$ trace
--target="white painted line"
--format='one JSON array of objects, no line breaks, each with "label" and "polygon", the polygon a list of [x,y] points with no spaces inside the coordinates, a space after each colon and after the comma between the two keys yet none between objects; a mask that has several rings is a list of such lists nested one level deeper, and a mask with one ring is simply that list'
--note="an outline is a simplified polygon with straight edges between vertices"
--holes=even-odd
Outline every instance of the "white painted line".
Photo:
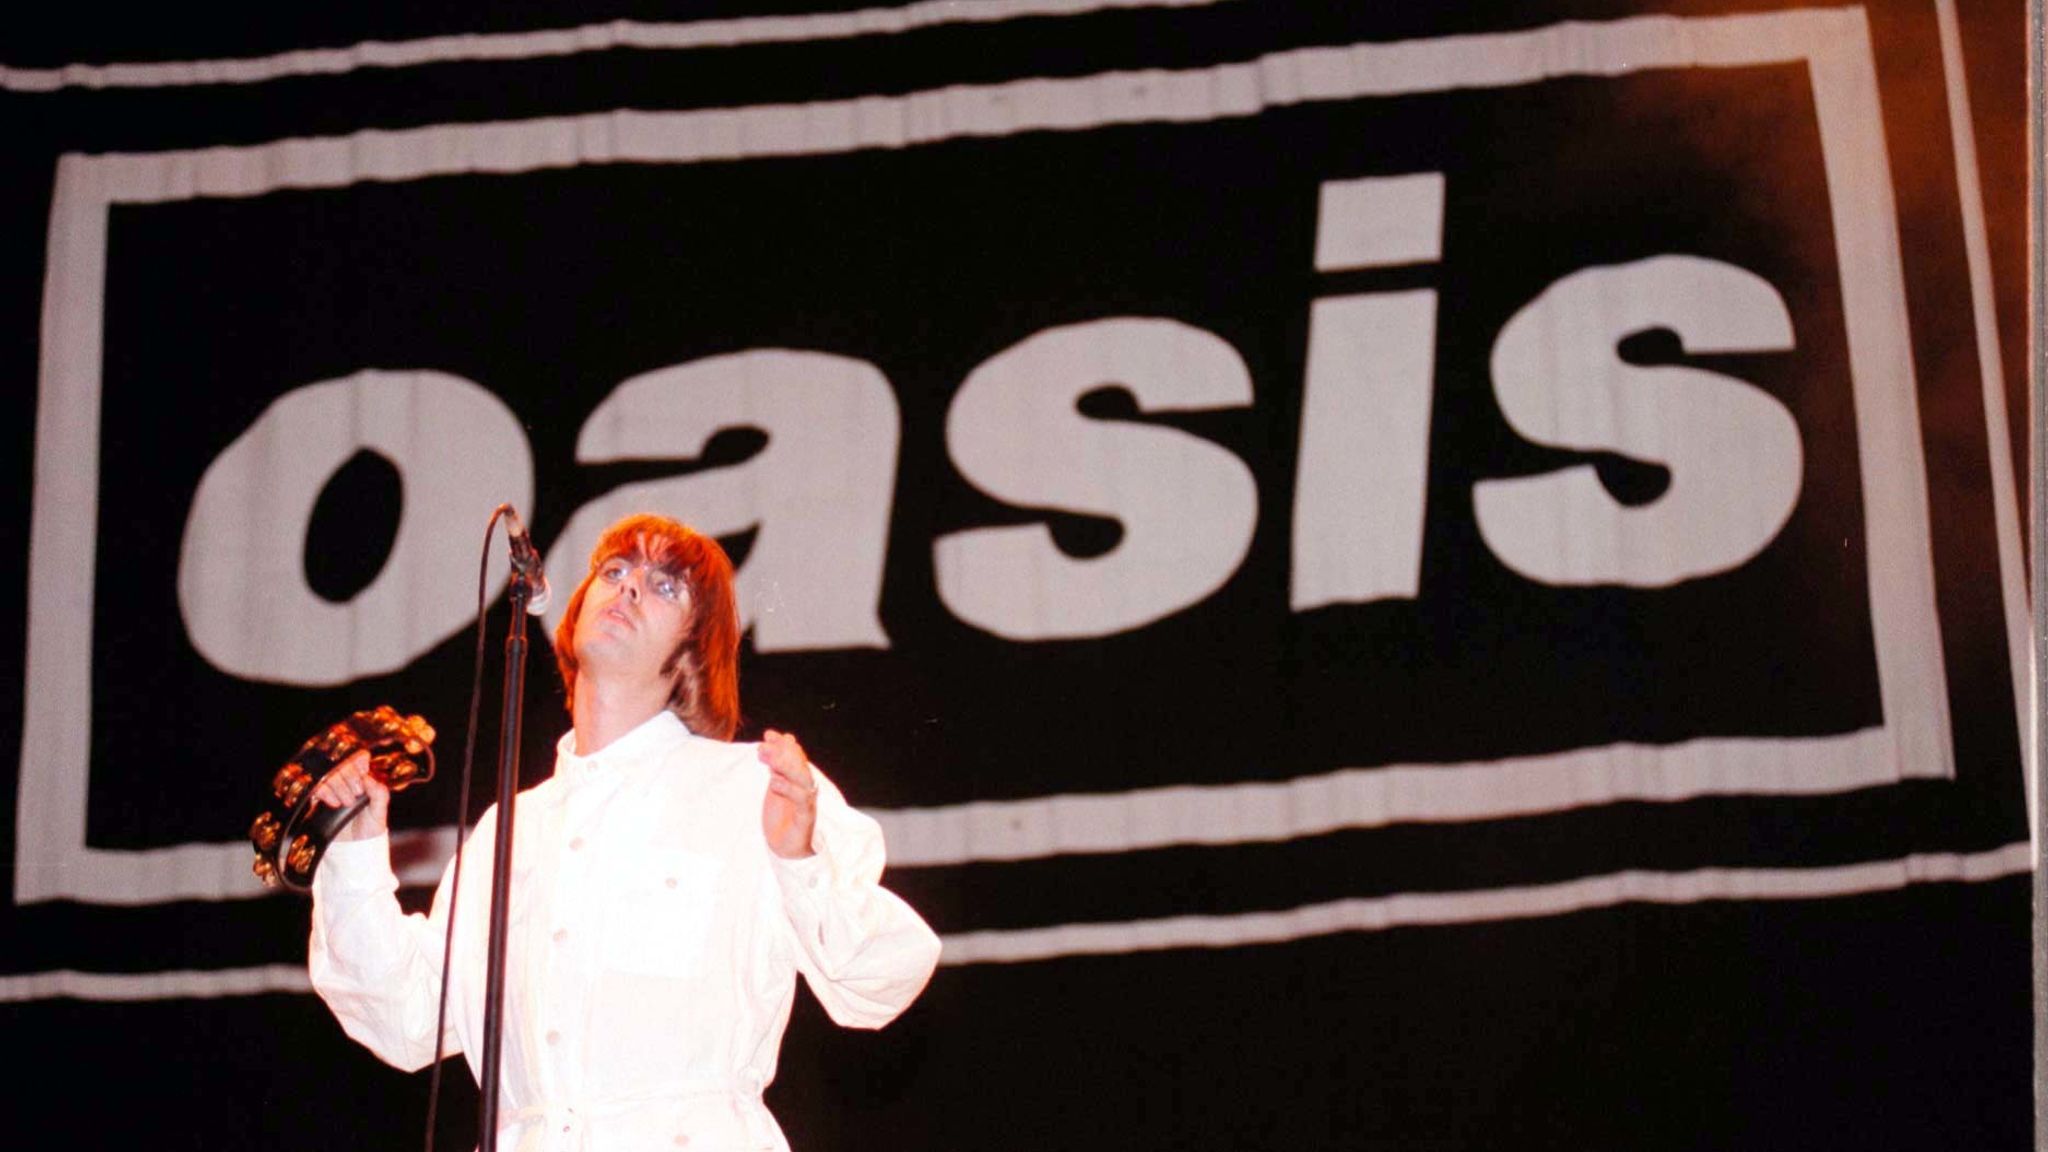
[{"label": "white painted line", "polygon": [[[1881,729],[1821,740],[1704,740],[1669,747],[1623,744],[1491,763],[1354,768],[1288,780],[1217,785],[1177,785],[1101,794],[1069,794],[907,809],[864,809],[882,826],[891,870],[1199,846],[1275,843],[1351,830],[1418,824],[1463,824],[1541,815],[1624,801],[1669,802],[1717,795],[1824,795],[1897,782],[1891,742]],[[171,898],[250,899],[272,894],[252,877],[247,843],[189,844],[143,852],[90,849],[73,857],[91,873],[73,872],[70,883],[91,885],[98,904],[144,906]],[[400,881],[409,887],[437,885],[453,849],[453,833],[444,829],[395,833],[392,845]]]},{"label": "white painted line", "polygon": [[[1188,948],[1220,948],[1283,943],[1335,934],[1532,919],[1633,904],[1683,905],[1720,901],[1815,900],[1893,891],[1922,884],[1987,882],[2030,872],[2033,864],[2030,844],[2019,843],[1976,854],[1925,854],[1839,866],[1777,869],[1712,868],[1683,872],[1628,871],[1540,885],[1446,893],[1413,893],[1333,901],[1277,911],[960,933],[943,937],[942,966],[1044,961],[1069,956],[1099,956]],[[121,1002],[309,992],[311,987],[302,966],[274,965],[241,969],[130,974],[86,973],[68,970],[0,977],[0,1003],[61,999]]]},{"label": "white painted line", "polygon": [[260,967],[222,970],[192,970],[139,973],[95,973],[65,970],[0,977],[0,1004],[62,999],[104,1002],[134,1002],[186,999],[208,999],[271,993],[309,994],[312,990],[305,965],[273,965]]},{"label": "white painted line", "polygon": [[1200,7],[1222,0],[925,0],[904,6],[843,12],[660,23],[619,20],[564,29],[509,33],[465,33],[394,42],[368,41],[341,48],[296,50],[260,57],[148,63],[71,64],[53,68],[0,68],[0,91],[49,92],[70,88],[111,89],[253,84],[291,77],[340,75],[367,69],[393,69],[449,62],[510,61],[561,57],[620,49],[674,50],[837,40],[904,33],[944,25],[990,24],[1031,17],[1067,17],[1119,9]]},{"label": "white painted line", "polygon": [[2031,615],[2026,592],[2027,572],[2023,546],[2001,350],[1997,329],[1985,210],[1955,0],[1936,0],[1950,125],[1969,274],[1975,334],[1985,409],[2001,579],[2015,707],[2023,753],[2030,836],[2039,841],[2037,805],[2039,752],[2030,723]]},{"label": "white painted line", "polygon": [[1630,871],[1529,887],[1446,893],[1419,893],[1341,900],[1273,912],[1179,917],[1118,923],[1072,924],[1043,928],[964,933],[945,937],[941,965],[1033,962],[1080,955],[1109,955],[1182,948],[1217,948],[1279,943],[1339,933],[1531,919],[1631,904],[1683,905],[1715,901],[1810,900],[1892,891],[1919,884],[1988,881],[2030,872],[2033,864],[2030,845],[2021,843],[1974,855],[1933,854],[1835,867],[1803,869],[1708,869],[1679,873]]},{"label": "white painted line", "polygon": [[1343,831],[1409,824],[1460,824],[1548,814],[1625,801],[1672,802],[1709,795],[1817,795],[1897,782],[1896,766],[1886,763],[1892,745],[1881,729],[1828,740],[1705,740],[1672,746],[1622,744],[1490,763],[1356,768],[1290,780],[1210,786],[1170,786],[1110,794],[1072,794],[929,808],[869,812],[882,824],[891,869],[1138,851],[1180,846],[1281,842]]}]

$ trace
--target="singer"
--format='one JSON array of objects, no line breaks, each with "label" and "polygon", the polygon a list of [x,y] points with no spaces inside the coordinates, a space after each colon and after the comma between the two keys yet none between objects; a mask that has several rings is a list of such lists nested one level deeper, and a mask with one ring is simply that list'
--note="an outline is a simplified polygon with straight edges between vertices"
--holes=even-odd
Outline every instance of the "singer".
[{"label": "singer", "polygon": [[[903,1012],[932,977],[940,941],[907,904],[880,885],[884,848],[876,822],[853,809],[789,734],[768,730],[759,744],[731,743],[739,724],[737,661],[740,635],[731,564],[716,541],[663,516],[635,515],[614,524],[601,538],[553,639],[571,714],[551,778],[521,794],[515,812],[498,1142],[520,1152],[674,1152],[678,1149],[789,1149],[760,1095],[772,1078],[800,973],[832,1018],[844,1027],[879,1028]],[[313,985],[349,1034],[391,1065],[414,1070],[431,1062],[450,885],[446,872],[427,916],[401,912],[386,833],[388,794],[357,756],[327,778],[319,797],[337,806],[367,795],[370,804],[331,848],[316,876],[309,965]],[[452,953],[446,1051],[479,1051],[482,1032],[493,812],[481,820],[468,845]]]}]

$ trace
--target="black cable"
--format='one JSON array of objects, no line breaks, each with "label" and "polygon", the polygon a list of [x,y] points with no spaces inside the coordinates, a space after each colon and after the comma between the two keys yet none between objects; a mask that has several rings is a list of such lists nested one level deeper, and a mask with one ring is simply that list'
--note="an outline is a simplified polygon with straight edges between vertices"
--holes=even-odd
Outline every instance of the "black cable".
[{"label": "black cable", "polygon": [[435,1032],[436,1041],[425,1125],[424,1152],[433,1152],[444,1061],[444,1043],[451,965],[465,845],[468,834],[467,806],[471,788],[474,747],[478,729],[485,648],[487,574],[494,531],[510,506],[501,504],[494,510],[488,524],[478,571],[476,645],[472,690],[457,799],[456,840],[449,886],[442,968]]}]

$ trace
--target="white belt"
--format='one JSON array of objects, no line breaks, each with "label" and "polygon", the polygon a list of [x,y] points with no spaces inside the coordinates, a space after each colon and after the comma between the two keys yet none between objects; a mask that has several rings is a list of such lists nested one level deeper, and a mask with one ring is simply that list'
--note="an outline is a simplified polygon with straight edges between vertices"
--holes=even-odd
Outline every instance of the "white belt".
[{"label": "white belt", "polygon": [[746,1078],[691,1081],[642,1092],[574,1102],[552,1102],[519,1108],[500,1120],[500,1145],[506,1144],[505,1137],[517,1129],[516,1152],[542,1152],[551,1147],[584,1150],[592,1121],[615,1118],[652,1105],[677,1103],[694,1099],[726,1097],[732,1101],[735,1117],[758,1147],[771,1150],[779,1144],[767,1130],[767,1113],[760,1101],[761,1087]]}]

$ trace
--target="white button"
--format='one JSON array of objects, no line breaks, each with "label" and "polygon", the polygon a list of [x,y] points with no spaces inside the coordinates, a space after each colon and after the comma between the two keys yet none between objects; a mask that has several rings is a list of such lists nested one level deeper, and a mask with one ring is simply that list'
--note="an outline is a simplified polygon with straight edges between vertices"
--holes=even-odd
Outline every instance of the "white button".
[{"label": "white button", "polygon": [[545,1035],[546,1042],[550,1045],[555,1045],[559,1043],[561,1037],[559,1031],[555,1030],[551,1030]]},{"label": "white button", "polygon": [[584,845],[584,839],[580,836],[572,839],[569,844],[569,848],[573,851],[580,851]]},{"label": "white button", "polygon": [[673,877],[665,878],[664,884],[666,888],[675,889],[678,885],[677,879]]},{"label": "white button", "polygon": [[566,941],[569,934],[566,929],[557,929],[552,935],[553,942],[560,943]]}]

